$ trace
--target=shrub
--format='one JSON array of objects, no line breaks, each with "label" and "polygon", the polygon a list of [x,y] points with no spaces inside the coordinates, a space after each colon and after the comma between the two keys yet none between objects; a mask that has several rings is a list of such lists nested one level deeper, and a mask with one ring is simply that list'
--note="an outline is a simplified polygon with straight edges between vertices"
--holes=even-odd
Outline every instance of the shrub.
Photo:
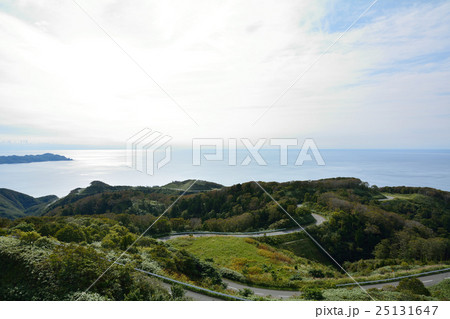
[{"label": "shrub", "polygon": [[24,232],[30,232],[35,230],[34,227],[34,225],[29,223],[23,222],[20,223],[11,229],[15,229],[20,230]]},{"label": "shrub", "polygon": [[450,300],[450,279],[444,279],[443,281],[438,284],[431,287],[429,289],[433,297],[437,298],[440,300]]},{"label": "shrub", "polygon": [[40,238],[36,240],[34,244],[39,247],[44,248],[51,249],[55,247],[57,243],[56,241],[51,239],[47,237],[40,237]]},{"label": "shrub", "polygon": [[144,270],[153,273],[157,273],[155,274],[161,273],[161,269],[157,262],[145,256],[140,265],[140,268]]},{"label": "shrub", "polygon": [[84,233],[82,229],[77,225],[72,224],[68,224],[65,226],[56,233],[56,238],[61,241],[71,243],[69,242],[73,242],[78,243],[86,240],[85,234]]},{"label": "shrub", "polygon": [[171,290],[172,298],[175,299],[180,299],[184,297],[185,293],[185,291],[181,285],[175,284],[171,286]]},{"label": "shrub", "polygon": [[244,297],[249,297],[253,295],[254,295],[254,291],[249,288],[239,289],[239,294],[243,296]]},{"label": "shrub", "polygon": [[302,280],[302,278],[300,274],[293,274],[295,275],[291,276],[289,280],[292,281],[298,280]]},{"label": "shrub", "polygon": [[415,278],[407,278],[400,280],[399,284],[396,289],[400,292],[407,292],[418,295],[422,295],[429,296],[431,295],[427,288],[426,289],[424,285],[419,279]]},{"label": "shrub", "polygon": [[231,269],[223,267],[219,269],[219,272],[222,277],[225,278],[236,281],[245,282],[246,280],[245,276],[244,276],[240,273]]},{"label": "shrub", "polygon": [[142,237],[136,242],[136,246],[145,247],[150,247],[154,246],[157,242],[155,239],[148,237]]},{"label": "shrub", "polygon": [[316,300],[321,301],[319,300],[324,300],[324,297],[321,291],[322,290],[320,290],[316,288],[307,288],[303,291],[302,298],[306,300]]},{"label": "shrub", "polygon": [[20,234],[20,238],[21,242],[28,243],[26,244],[31,244],[38,240],[41,236],[35,231],[30,231],[28,232],[21,232]]},{"label": "shrub", "polygon": [[307,272],[313,277],[316,278],[324,278],[325,276],[325,275],[322,270],[318,269],[312,269]]}]

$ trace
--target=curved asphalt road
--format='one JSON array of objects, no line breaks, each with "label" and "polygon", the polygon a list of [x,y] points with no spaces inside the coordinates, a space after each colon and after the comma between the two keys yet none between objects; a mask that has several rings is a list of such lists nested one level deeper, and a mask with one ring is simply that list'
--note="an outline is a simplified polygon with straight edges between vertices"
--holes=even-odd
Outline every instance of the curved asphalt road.
[{"label": "curved asphalt road", "polygon": [[[176,238],[189,236],[196,237],[209,237],[213,236],[236,237],[240,237],[244,238],[253,237],[274,236],[287,234],[296,232],[300,232],[303,230],[300,228],[295,228],[293,229],[276,231],[274,232],[268,232],[264,231],[248,234],[216,234],[218,233],[212,234],[207,233],[191,234],[179,234],[171,235],[159,238],[157,238],[158,240],[165,241]],[[323,216],[313,213],[311,213],[315,220],[314,225],[318,225],[322,224],[326,220]]]},{"label": "curved asphalt road", "polygon": [[[289,298],[295,295],[299,295],[302,293],[299,291],[293,291],[279,290],[260,288],[252,287],[248,286],[228,280],[224,279],[222,280],[228,284],[228,288],[234,290],[239,290],[244,288],[248,288],[254,291],[255,295],[264,296],[271,296],[275,298],[280,298],[282,299]],[[448,272],[430,275],[419,277],[415,277],[422,281],[425,286],[431,286],[437,284],[445,279],[450,279],[450,271]],[[380,289],[387,285],[397,286],[399,284],[399,280],[394,282],[388,282],[377,284],[371,284],[361,286],[365,289],[376,288]],[[356,285],[353,287],[357,287]]]},{"label": "curved asphalt road", "polygon": [[[277,298],[289,298],[295,295],[299,295],[301,291],[280,290],[252,287],[225,279],[222,281],[228,284],[228,289],[237,291],[246,288],[250,289],[258,296],[271,296]],[[213,234],[192,234],[193,237],[207,237],[216,236],[239,237],[252,237],[273,236],[286,234],[303,231],[299,228],[274,232],[263,232],[248,234],[227,234],[223,235]],[[193,298],[195,300],[208,301],[208,300],[212,301],[221,300],[221,299],[186,290],[186,296]],[[324,217],[315,213],[311,213],[315,220],[314,225],[319,225],[326,221]],[[180,235],[174,235],[163,237],[157,239],[164,241],[171,239],[188,236],[190,236],[185,234]],[[170,291],[170,284],[162,283],[163,286]]]},{"label": "curved asphalt road", "polygon": [[271,296],[275,298],[289,298],[295,295],[300,295],[301,293],[300,291],[280,290],[269,289],[263,288],[252,287],[226,279],[222,279],[222,281],[228,284],[228,289],[234,290],[237,291],[241,289],[247,288],[252,290],[256,296]]},{"label": "curved asphalt road", "polygon": [[387,201],[391,200],[395,198],[394,196],[385,195],[386,198],[382,199],[377,200],[379,201]]},{"label": "curved asphalt road", "polygon": [[[228,284],[228,289],[237,291],[246,288],[251,289],[256,296],[271,296],[275,298],[285,299],[296,295],[300,295],[302,291],[285,290],[281,290],[262,288],[248,286],[243,284],[226,279],[222,281]],[[429,275],[417,278],[423,282],[425,286],[431,286],[436,284],[445,279],[450,279],[450,272]],[[269,233],[262,232],[249,235],[235,234],[237,235],[219,235],[222,236],[249,237],[273,236],[302,231],[301,227],[289,230]],[[186,295],[196,300],[209,301],[216,301],[221,299],[186,290]],[[394,282],[389,282],[385,283],[364,285],[364,289],[377,288],[381,288],[386,285],[398,286],[399,281]],[[313,212],[312,215],[316,221],[313,225],[319,225],[326,221],[324,217]],[[161,238],[159,240],[166,240],[185,236],[187,235],[175,235]],[[215,236],[219,236],[214,234],[197,234],[193,237]],[[163,283],[162,284],[170,291],[170,285]]]},{"label": "curved asphalt road", "polygon": [[[450,279],[450,271],[448,272],[447,272],[436,274],[429,275],[421,277],[415,277],[422,281],[425,286],[430,286],[435,285],[444,280],[445,279]],[[387,285],[397,286],[399,284],[399,280],[394,282],[388,282],[377,284],[373,284],[365,285],[361,286],[366,289],[374,288],[378,288],[378,289],[382,288]]]}]

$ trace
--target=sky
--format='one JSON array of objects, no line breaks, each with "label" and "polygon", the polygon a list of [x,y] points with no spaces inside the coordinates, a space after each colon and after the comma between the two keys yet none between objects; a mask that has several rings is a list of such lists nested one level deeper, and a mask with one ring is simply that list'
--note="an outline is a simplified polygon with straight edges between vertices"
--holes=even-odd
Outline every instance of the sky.
[{"label": "sky", "polygon": [[379,0],[362,16],[360,16],[374,1],[276,0],[241,1],[197,0],[186,1],[50,0],[0,0],[0,144],[9,145],[22,143],[87,147],[123,146],[128,138],[145,127],[171,135],[174,144],[190,146],[192,138],[283,138],[314,139],[319,148],[450,148],[450,3],[446,1],[397,1]]}]

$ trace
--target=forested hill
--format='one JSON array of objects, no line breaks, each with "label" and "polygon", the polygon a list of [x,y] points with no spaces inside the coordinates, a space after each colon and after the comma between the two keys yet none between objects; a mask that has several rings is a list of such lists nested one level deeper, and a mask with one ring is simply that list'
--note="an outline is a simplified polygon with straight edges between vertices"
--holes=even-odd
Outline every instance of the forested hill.
[{"label": "forested hill", "polygon": [[[450,193],[428,188],[394,187],[377,188],[354,178],[333,178],[314,181],[295,181],[283,183],[271,182],[260,182],[263,188],[292,216],[301,224],[305,225],[314,223],[312,212],[325,216],[327,221],[318,227],[311,227],[309,231],[338,261],[354,261],[376,257],[380,259],[412,259],[441,261],[450,257]],[[42,217],[29,217],[24,219],[39,227],[45,227],[45,235],[54,236],[65,223],[81,216],[110,219],[120,223],[136,234],[141,233],[164,212],[168,210],[154,225],[147,234],[153,236],[159,236],[173,232],[208,231],[223,232],[241,232],[298,227],[256,183],[251,182],[225,187],[209,182],[199,182],[203,189],[190,190],[174,204],[170,206],[194,181],[175,182],[161,187],[146,187],[112,186],[96,181],[86,188],[75,189],[69,195],[41,208]],[[29,198],[22,194],[21,204],[27,199],[31,204],[23,205],[22,211],[28,211],[38,199]],[[78,225],[70,224],[81,234],[85,231]],[[10,196],[9,203],[14,202]]]},{"label": "forested hill", "polygon": [[[222,231],[244,231],[265,228],[281,228],[294,226],[284,213],[278,209],[276,204],[254,183],[250,182],[227,187],[210,182],[198,181],[171,209],[166,215],[169,218],[179,218],[184,221],[175,230],[181,230],[195,226],[200,223],[204,229]],[[82,189],[75,189],[67,196],[50,205],[43,213],[49,216],[119,214],[138,215],[159,215],[173,202],[175,198],[192,184],[192,179],[181,182],[174,182],[161,187],[145,187],[111,186],[98,181],[92,182],[89,187]],[[358,179],[350,178],[326,179],[328,180],[282,183],[263,183],[265,188],[292,214],[297,214],[299,218],[306,223],[312,221],[310,217],[306,217],[309,213],[297,208],[297,204],[314,199],[315,194],[342,189],[346,189],[361,201],[368,201],[377,196],[384,197],[376,190],[368,187]]]},{"label": "forested hill", "polygon": [[52,195],[36,198],[22,193],[7,189],[1,188],[0,191],[0,217],[11,219],[23,217],[31,215],[37,215],[44,209],[46,205],[58,199],[58,196]]}]

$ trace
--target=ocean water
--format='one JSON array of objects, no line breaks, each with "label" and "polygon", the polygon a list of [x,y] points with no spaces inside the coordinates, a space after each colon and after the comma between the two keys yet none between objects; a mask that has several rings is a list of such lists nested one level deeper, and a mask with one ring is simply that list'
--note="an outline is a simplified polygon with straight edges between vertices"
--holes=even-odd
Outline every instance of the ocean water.
[{"label": "ocean water", "polygon": [[[357,177],[371,185],[384,186],[425,186],[450,191],[450,150],[321,150],[320,152],[325,162],[324,166],[317,165],[315,161],[307,161],[301,166],[293,165],[299,153],[291,150],[288,154],[288,166],[280,165],[279,152],[275,150],[264,150],[260,152],[267,165],[259,166],[253,161],[247,166],[238,165],[232,166],[228,165],[228,157],[221,161],[209,161],[203,160],[200,166],[193,166],[192,154],[190,150],[173,151],[171,161],[152,175],[145,174],[127,166],[125,150],[34,150],[28,151],[0,152],[0,155],[10,155],[41,154],[47,152],[63,155],[75,159],[71,161],[0,165],[0,188],[8,188],[34,196],[40,196],[52,194],[59,196],[67,195],[74,188],[88,186],[91,181],[99,180],[112,185],[138,185],[147,186],[162,185],[175,180],[196,179],[208,180],[227,185],[255,180],[262,181],[271,181],[310,180],[333,177]],[[247,151],[237,150],[238,164],[248,155]]]}]

